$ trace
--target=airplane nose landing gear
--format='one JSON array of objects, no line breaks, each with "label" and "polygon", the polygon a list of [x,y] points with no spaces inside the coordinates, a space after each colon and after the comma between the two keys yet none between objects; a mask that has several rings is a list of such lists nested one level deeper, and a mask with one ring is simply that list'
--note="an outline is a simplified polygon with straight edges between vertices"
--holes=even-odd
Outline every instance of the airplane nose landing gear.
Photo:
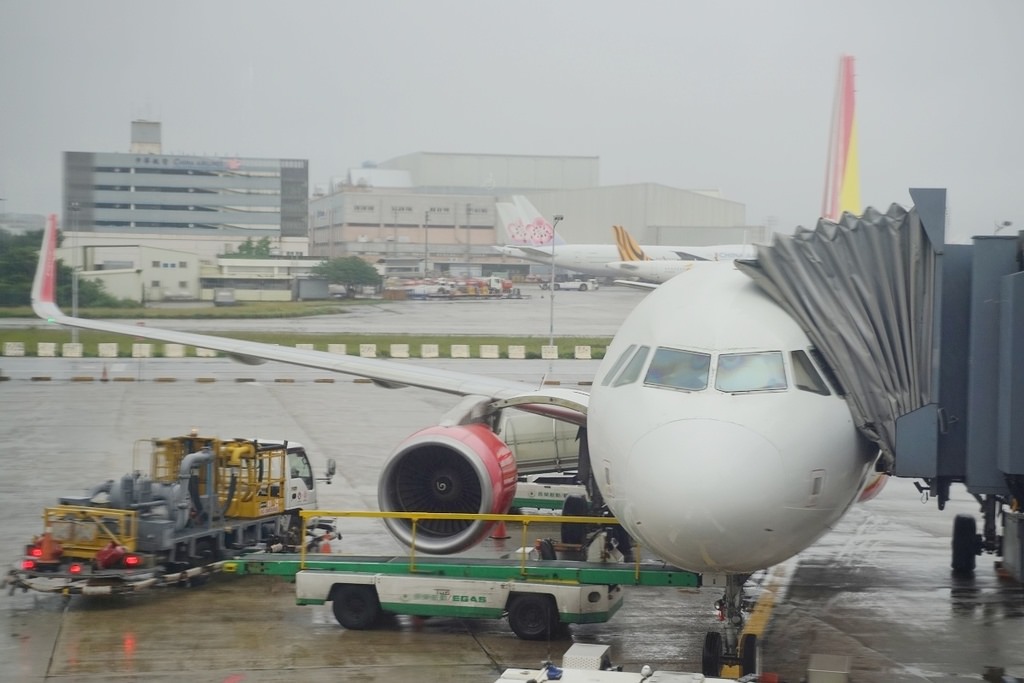
[{"label": "airplane nose landing gear", "polygon": [[702,672],[704,676],[719,677],[724,665],[739,666],[741,677],[757,673],[759,661],[757,647],[757,636],[753,634],[742,634],[744,622],[744,585],[748,577],[741,575],[728,575],[726,579],[725,595],[715,605],[720,620],[724,622],[722,632],[712,631],[706,633],[702,653]]}]

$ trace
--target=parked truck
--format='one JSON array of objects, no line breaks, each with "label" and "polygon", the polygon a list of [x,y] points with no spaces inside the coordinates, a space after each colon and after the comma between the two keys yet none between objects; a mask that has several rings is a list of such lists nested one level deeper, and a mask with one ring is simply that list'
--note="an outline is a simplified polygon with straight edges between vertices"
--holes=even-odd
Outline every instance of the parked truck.
[{"label": "parked truck", "polygon": [[21,565],[9,572],[5,582],[12,587],[77,594],[108,594],[188,581],[217,570],[222,562],[252,551],[293,551],[315,540],[307,535],[337,536],[333,520],[315,520],[304,527],[299,512],[317,507],[317,481],[330,482],[336,463],[328,459],[325,477],[315,478],[306,450],[295,442],[203,437],[194,432],[186,435],[138,442],[135,453],[149,462],[117,480],[108,480],[79,495],[62,496],[55,506],[44,509],[44,530],[27,545]]}]

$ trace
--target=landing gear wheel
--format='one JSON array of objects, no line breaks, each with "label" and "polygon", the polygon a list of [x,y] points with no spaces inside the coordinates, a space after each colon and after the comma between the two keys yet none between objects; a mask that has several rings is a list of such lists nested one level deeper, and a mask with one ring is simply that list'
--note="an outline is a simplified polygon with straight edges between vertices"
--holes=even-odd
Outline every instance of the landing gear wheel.
[{"label": "landing gear wheel", "polygon": [[723,650],[722,643],[722,635],[718,632],[707,632],[705,637],[702,654],[702,672],[705,677],[718,677],[721,671],[721,663]]},{"label": "landing gear wheel", "polygon": [[740,644],[740,676],[745,676],[759,673],[757,643],[757,636],[754,634],[745,634],[741,637]]},{"label": "landing gear wheel", "polygon": [[377,594],[372,586],[364,585],[342,584],[334,587],[331,593],[334,615],[339,624],[349,630],[364,630],[371,629],[378,621],[381,615],[381,610]]},{"label": "landing gear wheel", "polygon": [[511,629],[520,639],[533,641],[546,639],[555,632],[558,624],[557,612],[551,596],[538,594],[526,593],[511,597],[508,609],[508,618]]},{"label": "landing gear wheel", "polygon": [[973,573],[976,565],[977,543],[976,522],[973,516],[960,514],[956,516],[954,522],[952,542],[952,561],[951,565],[954,572],[960,574],[969,574]]},{"label": "landing gear wheel", "polygon": [[[567,524],[562,523],[561,526],[561,541],[566,544],[579,545],[583,543],[587,532],[586,525],[577,523]],[[562,516],[588,516],[589,512],[589,504],[587,500],[584,496],[572,495],[566,498],[563,504]]]}]

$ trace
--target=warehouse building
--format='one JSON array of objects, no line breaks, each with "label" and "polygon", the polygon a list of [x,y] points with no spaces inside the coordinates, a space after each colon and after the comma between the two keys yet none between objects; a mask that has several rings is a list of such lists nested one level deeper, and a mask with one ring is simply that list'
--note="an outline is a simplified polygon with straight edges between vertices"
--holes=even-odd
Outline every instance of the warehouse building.
[{"label": "warehouse building", "polygon": [[537,266],[496,254],[492,247],[507,242],[495,206],[517,194],[525,195],[546,216],[563,215],[557,231],[570,243],[613,243],[611,225],[626,225],[642,244],[697,245],[756,242],[768,238],[766,226],[747,226],[744,204],[722,198],[718,192],[690,191],[654,184],[600,187],[598,157],[432,153],[420,152],[351,170],[346,176],[332,180],[329,189],[317,190],[310,202],[310,255],[327,258],[357,255],[369,261],[385,263],[388,274],[455,273],[473,275],[530,270]]}]

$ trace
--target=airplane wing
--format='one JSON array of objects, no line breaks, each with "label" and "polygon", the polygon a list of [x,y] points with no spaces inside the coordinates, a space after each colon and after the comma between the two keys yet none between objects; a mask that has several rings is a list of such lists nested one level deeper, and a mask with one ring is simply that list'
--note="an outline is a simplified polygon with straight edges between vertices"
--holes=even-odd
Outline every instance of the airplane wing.
[{"label": "airplane wing", "polygon": [[539,248],[525,244],[517,244],[513,246],[520,251],[524,256],[526,258],[540,258],[548,260],[551,258],[552,254],[550,248]]},{"label": "airplane wing", "polygon": [[251,364],[274,361],[367,378],[380,386],[391,388],[411,386],[462,396],[474,396],[511,405],[526,411],[546,415],[577,424],[585,423],[588,394],[579,390],[550,387],[537,388],[526,383],[390,361],[301,349],[203,334],[183,332],[155,327],[79,318],[66,315],[56,306],[56,267],[54,258],[57,232],[56,217],[51,216],[45,232],[32,290],[32,307],[37,316],[55,324],[107,332],[220,351],[237,360]]},{"label": "airplane wing", "polygon": [[658,288],[659,284],[632,280],[614,280],[612,284],[644,290],[652,290]]}]

